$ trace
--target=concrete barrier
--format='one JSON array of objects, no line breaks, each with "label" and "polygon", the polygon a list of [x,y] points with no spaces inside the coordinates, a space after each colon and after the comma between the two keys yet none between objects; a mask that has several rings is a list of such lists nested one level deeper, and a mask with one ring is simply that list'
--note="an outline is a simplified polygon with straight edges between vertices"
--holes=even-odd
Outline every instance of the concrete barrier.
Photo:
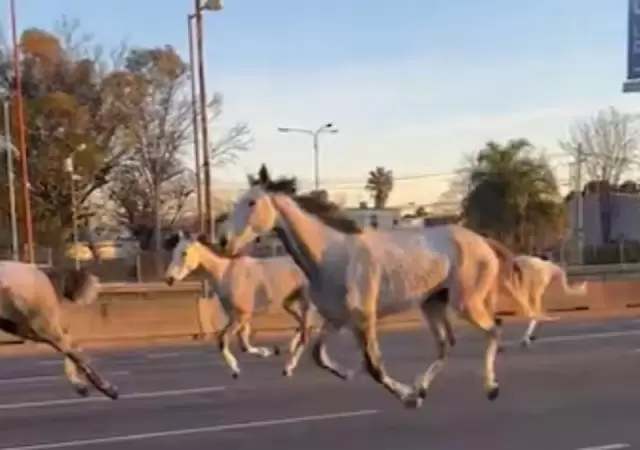
[{"label": "concrete barrier", "polygon": [[[184,282],[170,287],[163,283],[105,283],[99,298],[95,304],[84,307],[63,302],[64,321],[77,342],[152,340],[162,338],[196,338],[212,334],[222,327],[226,319],[217,301],[201,297],[199,282]],[[612,280],[609,275],[594,276],[589,274],[588,293],[584,296],[565,296],[552,289],[545,295],[544,306],[547,311],[569,315],[589,311],[594,314],[627,315],[640,310],[640,277]],[[281,311],[276,309],[267,313],[257,314],[253,323],[254,332],[291,332],[294,326],[293,320]],[[422,321],[419,312],[413,311],[384,319],[381,325],[385,327],[414,326]],[[500,301],[497,313],[502,316],[522,316],[516,305]],[[0,344],[21,343],[19,339],[0,332]]]}]

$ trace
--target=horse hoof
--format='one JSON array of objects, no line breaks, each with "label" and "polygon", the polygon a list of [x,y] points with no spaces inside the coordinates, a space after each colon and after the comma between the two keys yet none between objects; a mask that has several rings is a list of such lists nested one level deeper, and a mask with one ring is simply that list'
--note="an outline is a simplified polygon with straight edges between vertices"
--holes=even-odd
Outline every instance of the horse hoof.
[{"label": "horse hoof", "polygon": [[344,372],[341,377],[344,381],[349,381],[354,378],[355,374],[355,372],[351,370]]},{"label": "horse hoof", "polygon": [[418,388],[416,395],[423,400],[426,398],[427,394],[427,389],[423,387],[419,387],[421,388]]},{"label": "horse hoof", "polygon": [[75,386],[74,388],[77,394],[82,397],[88,397],[90,393],[89,390],[90,389],[86,386]]},{"label": "horse hoof", "polygon": [[281,350],[279,346],[274,346],[272,351],[273,355],[278,356],[281,354]]},{"label": "horse hoof", "polygon": [[119,397],[119,393],[116,387],[112,385],[108,385],[110,386],[105,387],[104,392],[106,396],[113,400],[117,400]]},{"label": "horse hoof", "polygon": [[497,386],[490,388],[487,392],[487,396],[488,400],[493,401],[497,399],[499,395],[500,391],[499,386]]},{"label": "horse hoof", "polygon": [[537,336],[533,335],[531,336],[530,336],[529,340],[532,342],[536,340],[537,340]]},{"label": "horse hoof", "polygon": [[238,372],[232,372],[232,374],[231,375],[234,380],[238,380],[240,375],[240,373]]},{"label": "horse hoof", "polygon": [[417,395],[412,395],[410,396],[404,400],[404,404],[407,409],[418,409],[422,406],[424,399],[421,397]]}]

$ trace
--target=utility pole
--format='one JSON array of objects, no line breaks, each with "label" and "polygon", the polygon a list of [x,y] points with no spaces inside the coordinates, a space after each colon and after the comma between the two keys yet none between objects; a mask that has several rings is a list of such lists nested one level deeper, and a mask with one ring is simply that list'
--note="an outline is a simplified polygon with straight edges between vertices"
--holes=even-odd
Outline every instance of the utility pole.
[{"label": "utility pole", "polygon": [[584,260],[584,231],[583,222],[584,218],[583,207],[582,182],[582,165],[584,157],[583,147],[582,144],[578,144],[576,151],[576,166],[575,187],[574,187],[576,195],[576,212],[575,229],[578,254],[578,260],[579,264],[583,264]]},{"label": "utility pole", "polygon": [[14,147],[12,143],[10,119],[10,111],[9,98],[4,98],[3,103],[4,129],[5,147],[5,152],[7,168],[7,176],[9,187],[10,226],[11,228],[11,239],[12,259],[16,261],[20,260],[19,251],[17,221],[16,202],[15,191],[15,179],[13,162],[14,154]]}]

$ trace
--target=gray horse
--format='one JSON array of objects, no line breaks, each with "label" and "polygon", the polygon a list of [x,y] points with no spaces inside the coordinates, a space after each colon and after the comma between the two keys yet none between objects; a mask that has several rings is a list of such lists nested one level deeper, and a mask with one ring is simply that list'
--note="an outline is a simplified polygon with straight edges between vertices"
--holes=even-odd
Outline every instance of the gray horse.
[{"label": "gray horse", "polygon": [[63,325],[59,299],[63,298],[69,301],[82,305],[90,304],[97,298],[99,286],[98,278],[83,269],[54,270],[50,273],[46,273],[35,265],[12,261],[0,261],[0,329],[10,334],[35,342],[47,344],[65,357],[64,366],[65,374],[77,393],[82,396],[90,395],[88,386],[78,372],[78,369],[92,385],[106,396],[114,400],[118,398],[118,389],[99,375],[80,353]]}]

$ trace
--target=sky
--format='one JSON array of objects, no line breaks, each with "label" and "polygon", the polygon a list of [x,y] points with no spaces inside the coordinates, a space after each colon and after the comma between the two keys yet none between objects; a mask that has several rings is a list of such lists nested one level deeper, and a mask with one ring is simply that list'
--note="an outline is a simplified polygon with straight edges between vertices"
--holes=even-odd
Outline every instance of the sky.
[{"label": "sky", "polygon": [[[312,142],[310,136],[278,133],[277,126],[316,128],[331,121],[340,133],[320,135],[320,183],[351,204],[368,198],[362,189],[369,170],[379,165],[390,169],[399,180],[390,203],[432,203],[446,187],[450,177],[416,177],[422,175],[450,173],[459,167],[465,155],[478,150],[487,140],[526,137],[549,154],[559,154],[558,140],[567,138],[572,124],[612,105],[629,112],[639,109],[640,96],[620,93],[626,69],[627,0],[347,0],[225,0],[223,11],[204,14],[207,92],[222,92],[225,102],[224,117],[210,131],[217,134],[239,120],[250,124],[255,145],[235,165],[215,169],[212,180],[219,189],[232,192],[245,186],[247,173],[254,173],[263,161],[277,174],[295,174],[310,184],[313,174]],[[82,28],[108,47],[124,42],[133,46],[173,45],[187,58],[186,16],[193,7],[193,0],[18,0],[18,28],[51,28],[62,15],[81,21]],[[567,180],[567,158],[554,158],[561,180]],[[0,19],[6,31],[7,10]]]}]

